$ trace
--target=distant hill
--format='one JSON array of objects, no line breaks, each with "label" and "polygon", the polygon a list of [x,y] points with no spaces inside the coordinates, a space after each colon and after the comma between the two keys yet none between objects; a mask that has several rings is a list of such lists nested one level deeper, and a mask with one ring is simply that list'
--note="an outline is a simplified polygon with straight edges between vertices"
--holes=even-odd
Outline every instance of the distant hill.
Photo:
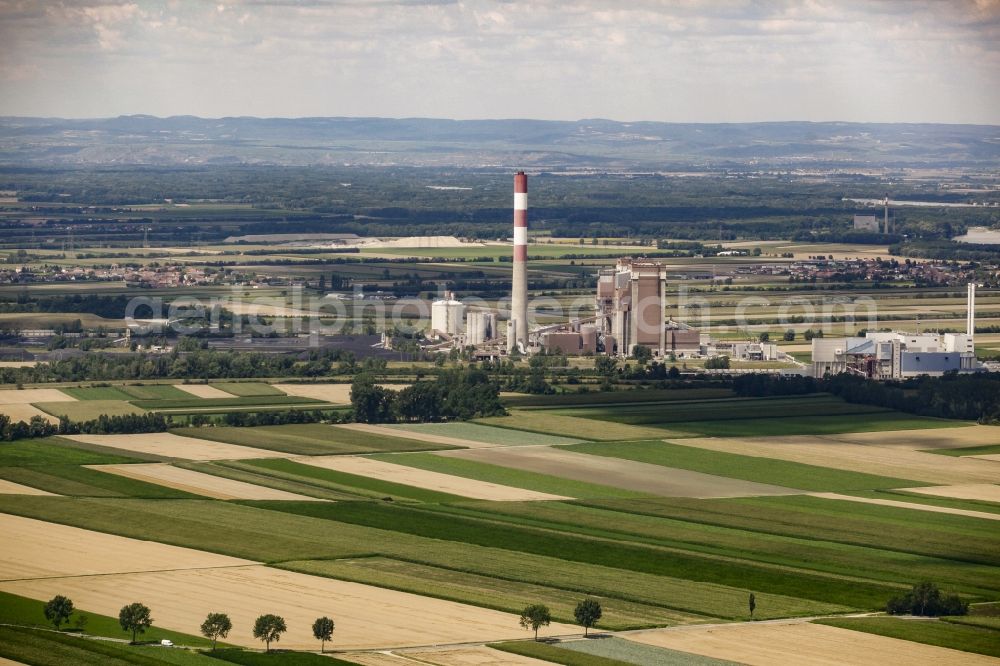
[{"label": "distant hill", "polygon": [[138,115],[82,120],[15,117],[0,117],[0,165],[144,165],[247,164],[307,165],[338,164],[484,167],[488,166],[648,168],[761,164],[786,167],[967,166],[994,167],[1000,165],[1000,127],[972,125],[778,122],[768,123],[710,124],[611,121],[599,119],[575,121],[348,118],[269,118],[237,117],[209,119],[190,116],[158,117]]}]

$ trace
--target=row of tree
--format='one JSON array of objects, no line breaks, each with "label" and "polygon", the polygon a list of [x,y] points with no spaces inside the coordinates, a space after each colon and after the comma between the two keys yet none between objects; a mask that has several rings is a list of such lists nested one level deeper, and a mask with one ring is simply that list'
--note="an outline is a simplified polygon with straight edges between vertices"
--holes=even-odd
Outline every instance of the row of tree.
[{"label": "row of tree", "polygon": [[421,422],[433,422],[445,420],[462,420],[507,414],[499,398],[499,386],[484,370],[474,367],[465,367],[441,371],[434,381],[419,381],[401,390],[397,391],[378,385],[371,375],[364,374],[357,377],[352,385],[350,397],[354,421],[361,423],[384,423],[398,421]]},{"label": "row of tree", "polygon": [[32,416],[29,421],[13,421],[8,415],[0,413],[0,440],[11,441],[23,439],[47,437],[58,434],[117,434],[162,432],[167,430],[169,423],[163,415],[152,413],[117,415],[102,415],[95,419],[79,422],[61,416],[57,427],[46,418],[40,415]]}]

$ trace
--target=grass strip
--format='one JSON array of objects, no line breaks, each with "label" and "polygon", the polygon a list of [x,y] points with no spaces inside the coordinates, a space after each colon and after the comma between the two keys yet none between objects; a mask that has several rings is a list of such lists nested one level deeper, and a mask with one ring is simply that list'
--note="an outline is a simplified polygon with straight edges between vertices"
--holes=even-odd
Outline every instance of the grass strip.
[{"label": "grass strip", "polygon": [[187,492],[118,475],[78,466],[68,465],[50,465],[43,467],[0,467],[0,478],[61,495],[95,497],[126,497],[168,499],[192,499],[199,496]]},{"label": "grass strip", "polygon": [[284,392],[266,383],[256,382],[216,382],[209,385],[230,394],[237,396],[245,397],[252,396],[277,396],[286,395]]},{"label": "grass strip", "polygon": [[30,439],[0,443],[0,467],[31,466],[44,467],[52,465],[114,464],[136,462],[136,458],[118,454],[108,454],[78,446],[76,442],[56,437],[42,439]]},{"label": "grass strip", "polygon": [[647,645],[615,637],[607,636],[588,640],[561,641],[559,647],[583,653],[622,661],[640,666],[739,666],[737,663],[670,649]]},{"label": "grass strip", "polygon": [[874,617],[870,618],[842,618],[815,620],[819,624],[868,633],[946,648],[996,657],[1000,657],[1000,631],[988,628],[962,625],[935,620],[915,620],[890,617]]},{"label": "grass strip", "polygon": [[991,455],[1000,454],[1000,444],[994,444],[990,445],[981,445],[961,448],[939,449],[929,449],[924,452],[947,456],[958,457],[981,455]]},{"label": "grass strip", "polygon": [[294,652],[277,650],[270,653],[256,652],[234,649],[226,649],[208,653],[213,658],[220,661],[247,666],[357,666],[356,662],[347,661],[331,656],[305,652]]},{"label": "grass strip", "polygon": [[175,434],[202,439],[275,450],[297,455],[327,455],[406,451],[424,451],[458,448],[451,446],[421,442],[417,440],[376,434],[325,424],[314,423],[251,427],[221,427],[179,428],[170,430]]},{"label": "grass strip", "polygon": [[132,401],[134,405],[146,410],[154,410],[197,409],[206,411],[213,408],[257,406],[318,405],[329,406],[326,402],[310,398],[296,397],[282,394],[274,396],[256,396],[225,398],[204,398],[188,397],[183,399],[137,400]]},{"label": "grass strip", "polygon": [[621,661],[600,656],[577,652],[546,643],[531,641],[511,641],[507,642],[486,644],[488,647],[505,652],[568,666],[632,666],[631,662]]}]

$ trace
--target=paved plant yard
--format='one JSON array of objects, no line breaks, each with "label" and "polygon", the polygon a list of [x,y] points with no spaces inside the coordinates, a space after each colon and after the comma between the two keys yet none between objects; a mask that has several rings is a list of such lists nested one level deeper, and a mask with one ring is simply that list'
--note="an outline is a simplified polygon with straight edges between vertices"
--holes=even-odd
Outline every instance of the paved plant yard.
[{"label": "paved plant yard", "polygon": [[54,494],[28,486],[9,481],[4,479],[0,479],[0,494],[34,495],[37,496],[53,496]]},{"label": "paved plant yard", "polygon": [[882,475],[934,484],[1000,483],[1000,466],[990,461],[947,456],[898,447],[851,443],[840,436],[801,435],[803,436],[737,438],[695,438],[672,440],[676,444],[758,457],[770,458],[871,474]]},{"label": "paved plant yard", "polygon": [[287,457],[285,453],[269,450],[180,436],[169,433],[147,433],[145,434],[110,435],[72,435],[66,437],[79,442],[117,449],[157,455],[163,457],[202,461],[219,460]]},{"label": "paved plant yard", "polygon": [[[960,485],[922,487],[902,489],[910,492],[928,495],[958,499],[987,501],[1000,503],[1000,485],[992,484],[964,484]],[[988,465],[994,461],[987,461]]]},{"label": "paved plant yard", "polygon": [[626,638],[641,643],[739,662],[753,666],[885,666],[889,664],[934,664],[938,666],[996,666],[997,660],[991,657],[811,623],[774,621],[768,622],[652,630],[627,634]]},{"label": "paved plant yard", "polygon": [[253,500],[302,500],[323,501],[315,498],[281,490],[216,476],[163,463],[143,464],[85,465],[85,467],[96,470],[180,490],[207,497],[224,500],[244,499]]},{"label": "paved plant yard", "polygon": [[455,476],[382,461],[364,457],[350,456],[311,456],[292,459],[296,462],[405,485],[477,499],[499,501],[562,500],[573,498]]},{"label": "paved plant yard", "polygon": [[21,390],[0,390],[0,404],[24,404],[40,402],[74,402],[76,399],[56,389],[25,389]]},{"label": "paved plant yard", "polygon": [[[1000,514],[961,509],[909,502],[885,499],[858,497],[833,493],[820,493],[809,493],[809,495],[826,499],[856,502],[917,510],[986,519],[1000,521]],[[938,494],[936,493],[927,493],[927,488],[918,488],[900,489],[912,492],[923,492],[927,494]],[[1000,497],[1000,486],[986,486],[996,489],[996,494]],[[977,499],[979,498],[961,497],[961,499]],[[953,495],[943,495],[950,497],[956,497]],[[947,489],[956,487],[943,487]]]},{"label": "paved plant yard", "polygon": [[492,445],[477,441],[422,432],[415,432],[383,426],[357,423],[353,424],[344,424],[337,427],[350,429],[361,432],[365,432],[382,436],[409,439],[428,443],[471,448],[484,448]]},{"label": "paved plant yard", "polygon": [[556,476],[591,483],[597,483],[635,491],[670,497],[713,498],[802,494],[798,490],[644,463],[578,453],[547,447],[504,447],[484,449],[436,452],[432,455],[454,457]]},{"label": "paved plant yard", "polygon": [[209,399],[220,398],[232,398],[236,396],[221,390],[212,386],[197,384],[187,385],[178,383],[175,387],[196,397]]}]

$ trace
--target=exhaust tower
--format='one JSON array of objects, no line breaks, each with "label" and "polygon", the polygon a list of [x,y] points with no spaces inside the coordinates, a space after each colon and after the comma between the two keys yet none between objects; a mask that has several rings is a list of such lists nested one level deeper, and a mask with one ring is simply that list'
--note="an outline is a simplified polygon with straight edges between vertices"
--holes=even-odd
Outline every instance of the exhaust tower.
[{"label": "exhaust tower", "polygon": [[528,229],[527,218],[527,175],[522,171],[518,171],[514,177],[513,257],[513,266],[510,323],[508,327],[508,337],[507,344],[509,352],[520,347],[523,352],[528,346],[527,295],[527,233]]}]

